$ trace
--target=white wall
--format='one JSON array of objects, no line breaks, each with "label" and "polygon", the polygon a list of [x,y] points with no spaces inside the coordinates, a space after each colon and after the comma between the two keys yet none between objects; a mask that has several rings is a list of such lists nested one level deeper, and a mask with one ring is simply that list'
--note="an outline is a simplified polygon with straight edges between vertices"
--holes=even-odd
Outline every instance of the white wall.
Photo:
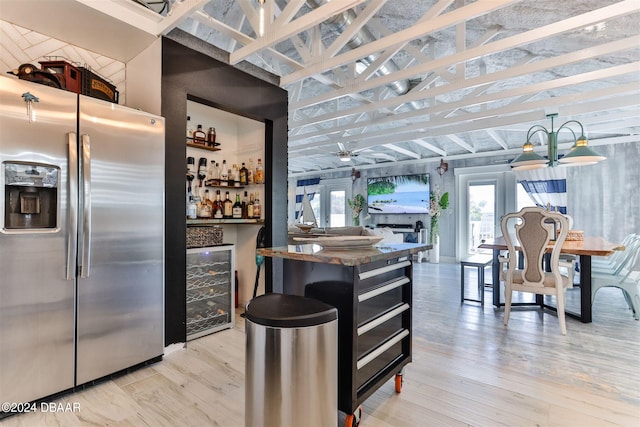
[{"label": "white wall", "polygon": [[157,39],[154,43],[126,64],[126,80],[127,106],[149,112],[157,115],[161,115],[161,94],[162,72],[161,62],[162,54],[162,39]]}]

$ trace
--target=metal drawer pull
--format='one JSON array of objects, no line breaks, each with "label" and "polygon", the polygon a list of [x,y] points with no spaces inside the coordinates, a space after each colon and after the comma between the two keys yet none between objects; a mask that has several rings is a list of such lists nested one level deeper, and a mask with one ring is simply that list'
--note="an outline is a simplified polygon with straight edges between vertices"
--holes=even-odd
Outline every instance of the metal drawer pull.
[{"label": "metal drawer pull", "polygon": [[401,341],[405,337],[409,336],[409,332],[407,329],[403,329],[401,332],[385,343],[364,357],[358,360],[357,365],[357,369],[360,369],[375,359],[383,353],[394,345]]},{"label": "metal drawer pull", "polygon": [[358,301],[362,302],[379,295],[402,286],[405,284],[410,282],[409,278],[403,277],[402,279],[392,282],[388,284],[372,290],[364,293],[358,296]]},{"label": "metal drawer pull", "polygon": [[359,279],[362,280],[379,275],[385,273],[400,269],[405,267],[411,265],[411,261],[405,261],[396,264],[390,265],[383,267],[360,273],[359,274]]},{"label": "metal drawer pull", "polygon": [[358,328],[357,331],[358,337],[365,333],[387,321],[410,308],[409,304],[405,303],[400,306],[369,322]]}]

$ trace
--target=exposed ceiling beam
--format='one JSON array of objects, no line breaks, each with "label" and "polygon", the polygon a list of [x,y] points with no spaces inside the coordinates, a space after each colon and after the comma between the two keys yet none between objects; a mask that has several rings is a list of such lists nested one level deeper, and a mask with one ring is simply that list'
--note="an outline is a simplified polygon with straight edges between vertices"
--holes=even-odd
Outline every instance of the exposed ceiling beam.
[{"label": "exposed ceiling beam", "polygon": [[[579,113],[602,111],[602,107],[608,107],[611,103],[623,108],[637,105],[638,94],[640,90],[636,82],[608,88],[603,88],[593,91],[537,100],[516,106],[512,105],[478,113],[468,113],[464,115],[450,117],[443,117],[429,122],[428,126],[431,127],[447,118],[447,123],[462,122],[473,120],[478,120],[496,115],[508,117],[526,111],[537,109],[544,112],[548,107],[567,105],[569,110]],[[415,111],[403,114],[404,118],[408,116],[428,115],[429,111],[434,112],[448,110],[453,105],[462,105],[464,100],[455,103],[444,104],[421,111]],[[290,138],[290,149],[294,149],[312,137],[327,134],[317,134],[315,132],[309,135],[304,134]],[[513,121],[509,124],[517,124],[522,123],[519,116],[515,115]],[[394,122],[391,117],[387,120],[381,119],[380,123],[390,124]],[[427,125],[423,124],[412,128],[421,131]],[[373,132],[368,136],[377,137],[380,132]],[[598,100],[589,104],[583,101],[592,99]],[[532,90],[533,94],[539,92],[537,87]],[[572,114],[563,110],[563,116]],[[366,133],[361,135],[363,140],[367,137]],[[636,92],[631,95],[625,96],[628,92]],[[607,100],[607,104],[603,103],[603,98]],[[341,125],[337,130],[343,130]],[[315,144],[321,143],[316,140]]]},{"label": "exposed ceiling beam", "polygon": [[452,134],[450,135],[446,135],[446,137],[458,145],[471,153],[476,153],[477,149],[472,146],[465,141],[457,135]]},{"label": "exposed ceiling beam", "polygon": [[491,129],[487,129],[486,132],[490,137],[504,149],[506,150],[509,148],[505,141],[497,134],[497,132]]},{"label": "exposed ceiling beam", "polygon": [[[640,43],[640,35],[606,43],[535,62],[512,67],[504,70],[469,79],[461,80],[433,89],[432,96],[464,88],[495,82],[552,68],[584,60],[588,58],[594,58],[608,53],[636,48]],[[346,88],[341,90],[334,91],[295,103],[292,108],[303,108],[345,96],[351,88]],[[407,69],[392,74],[363,82],[359,86],[359,90],[371,89],[391,82],[398,79],[411,77],[406,74]],[[411,69],[420,68],[422,72],[433,71],[433,63],[447,62],[441,66],[451,66],[456,62],[448,59],[452,56],[448,56],[425,64],[416,66]],[[418,100],[425,91],[403,95],[407,102]],[[503,40],[511,40],[517,44],[517,37],[516,36]],[[474,49],[480,49],[498,42],[494,42]]]},{"label": "exposed ceiling beam", "polygon": [[[193,13],[191,17],[212,29],[218,31],[243,44],[250,43],[253,39],[241,32],[213,18],[201,10]],[[268,48],[262,53],[270,56],[295,70],[299,70],[305,68],[302,64],[281,53],[274,49]]]},{"label": "exposed ceiling beam", "polygon": [[388,0],[372,0],[368,6],[357,14],[357,18],[345,29],[341,35],[336,38],[330,46],[325,49],[325,55],[331,57],[336,55],[353,37],[375,14]]},{"label": "exposed ceiling beam", "polygon": [[422,23],[400,31],[392,35],[367,44],[338,56],[331,57],[323,56],[317,59],[315,63],[307,65],[306,69],[291,73],[283,77],[282,85],[286,85],[300,79],[332,69],[355,61],[359,59],[390,48],[402,43],[406,43],[416,39],[449,27],[456,24],[490,12],[517,2],[521,0],[479,0],[469,5],[436,17],[426,23]]},{"label": "exposed ceiling beam", "polygon": [[294,21],[282,22],[277,26],[271,26],[265,29],[265,35],[261,37],[230,54],[230,64],[234,65],[251,55],[274,45],[295,35],[319,24],[328,18],[351,8],[365,0],[341,0],[327,3],[297,19]]},{"label": "exposed ceiling beam", "polygon": [[421,139],[414,139],[411,141],[433,152],[438,155],[442,156],[446,156],[446,151],[436,146]]},{"label": "exposed ceiling beam", "polygon": [[415,158],[418,159],[422,157],[419,154],[409,150],[405,149],[394,144],[383,144],[381,145],[389,149],[405,155],[409,157]]},{"label": "exposed ceiling beam", "polygon": [[[400,103],[419,100],[481,85],[498,80],[502,77],[504,79],[526,74],[528,68],[540,69],[539,63],[549,64],[550,63],[560,64],[558,57],[540,61],[530,64],[470,79],[463,83],[452,83],[451,85],[434,87],[417,93],[412,93],[379,101],[375,106],[389,108]],[[519,96],[529,93],[536,92],[573,84],[580,84],[584,82],[610,78],[614,76],[638,72],[638,63],[630,63],[580,74],[584,81],[571,76],[514,89],[463,100],[462,106],[477,105],[484,102],[480,101],[487,98],[493,99],[497,97],[504,98],[508,96]],[[302,121],[295,121],[289,125],[293,127],[305,126],[339,118],[343,118],[353,114],[359,114],[367,111],[371,107],[362,106],[316,116]],[[575,56],[571,53],[563,56]],[[457,103],[453,102],[446,105],[452,105]],[[542,69],[548,68],[543,64]]]}]

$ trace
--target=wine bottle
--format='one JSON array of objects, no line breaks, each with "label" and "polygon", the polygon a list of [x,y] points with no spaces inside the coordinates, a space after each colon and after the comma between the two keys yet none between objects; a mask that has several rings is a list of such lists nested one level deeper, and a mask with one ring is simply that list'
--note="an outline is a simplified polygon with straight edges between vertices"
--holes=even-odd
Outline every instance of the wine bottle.
[{"label": "wine bottle", "polygon": [[241,203],[242,212],[242,216],[240,216],[244,219],[248,219],[249,218],[248,213],[248,198],[247,191],[244,191],[244,195],[243,199]]},{"label": "wine bottle", "polygon": [[242,218],[242,209],[240,199],[240,195],[236,192],[235,202],[232,207],[232,216],[234,219],[238,219]]},{"label": "wine bottle", "polygon": [[196,171],[195,166],[195,158],[193,157],[187,157],[187,162],[186,179],[188,183],[188,193],[190,194],[192,190],[192,182],[195,178]]},{"label": "wine bottle", "polygon": [[223,217],[226,218],[232,218],[233,216],[233,205],[234,203],[230,200],[228,191],[226,191],[226,194],[225,199],[223,203],[224,208],[223,213]]},{"label": "wine bottle", "polygon": [[199,187],[203,187],[203,181],[204,181],[206,177],[207,159],[203,157],[201,157],[200,159],[199,157],[198,175],[199,183]]}]

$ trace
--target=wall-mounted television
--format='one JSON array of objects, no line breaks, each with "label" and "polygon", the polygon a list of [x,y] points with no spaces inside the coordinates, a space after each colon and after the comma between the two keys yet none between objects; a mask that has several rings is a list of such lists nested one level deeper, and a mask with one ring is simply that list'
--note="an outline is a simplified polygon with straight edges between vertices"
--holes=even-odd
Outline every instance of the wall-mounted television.
[{"label": "wall-mounted television", "polygon": [[429,174],[416,174],[414,175],[404,175],[370,178],[367,179],[367,192],[368,214],[428,214],[429,210],[430,183]]}]

